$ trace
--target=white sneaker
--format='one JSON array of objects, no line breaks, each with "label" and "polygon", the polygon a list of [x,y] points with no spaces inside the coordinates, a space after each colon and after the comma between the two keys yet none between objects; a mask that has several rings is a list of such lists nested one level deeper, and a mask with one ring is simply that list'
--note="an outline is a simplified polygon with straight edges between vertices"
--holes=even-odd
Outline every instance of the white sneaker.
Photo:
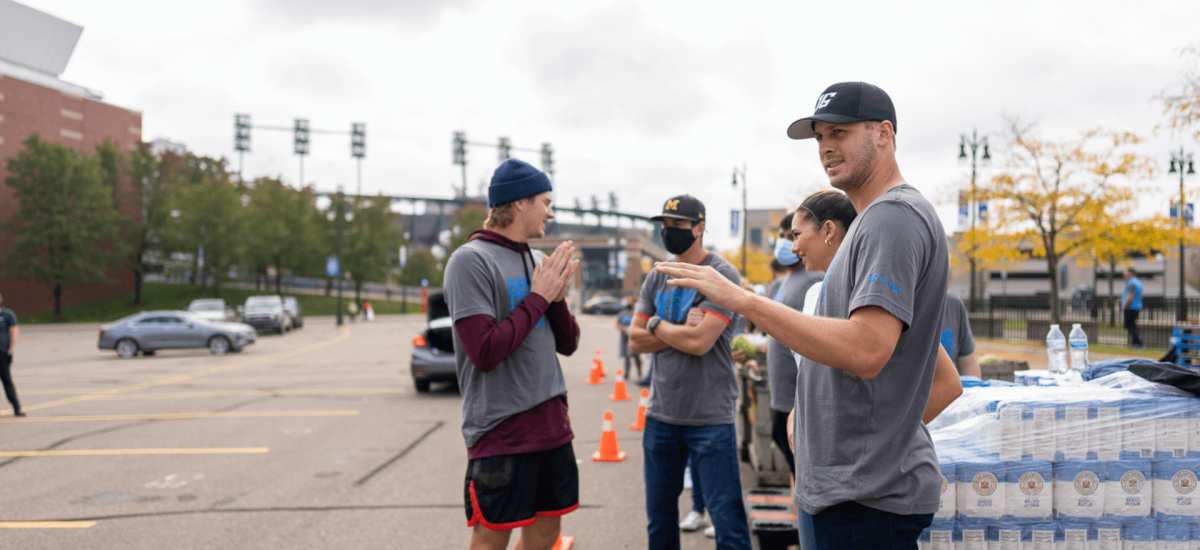
[{"label": "white sneaker", "polygon": [[706,537],[715,539],[716,534],[715,531],[715,526],[709,526],[709,527],[705,529],[704,533]]},{"label": "white sneaker", "polygon": [[679,527],[682,531],[694,531],[706,525],[708,522],[704,514],[697,512],[693,510],[680,522]]}]

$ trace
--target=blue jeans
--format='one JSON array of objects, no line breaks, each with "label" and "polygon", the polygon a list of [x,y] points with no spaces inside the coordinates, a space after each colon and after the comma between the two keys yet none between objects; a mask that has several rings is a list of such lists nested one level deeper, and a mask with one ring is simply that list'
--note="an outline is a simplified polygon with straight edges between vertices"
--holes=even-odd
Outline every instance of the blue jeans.
[{"label": "blue jeans", "polygon": [[800,546],[805,550],[840,550],[844,549],[881,550],[914,550],[918,548],[917,540],[923,530],[931,525],[934,514],[912,515],[898,515],[878,510],[853,502],[845,502],[830,507],[813,517],[799,509]]},{"label": "blue jeans", "polygon": [[683,426],[664,423],[647,417],[643,435],[644,469],[649,542],[648,547],[657,550],[678,550],[680,546],[678,499],[683,489],[683,472],[689,458],[694,475],[703,482],[703,498],[716,532],[717,549],[751,549],[748,521],[742,499],[735,427],[731,424],[700,426]]}]

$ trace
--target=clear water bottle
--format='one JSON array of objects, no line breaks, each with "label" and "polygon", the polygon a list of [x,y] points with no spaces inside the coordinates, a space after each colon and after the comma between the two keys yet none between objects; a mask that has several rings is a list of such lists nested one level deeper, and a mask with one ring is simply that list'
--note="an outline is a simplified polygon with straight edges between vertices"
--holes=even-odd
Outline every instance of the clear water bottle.
[{"label": "clear water bottle", "polygon": [[1048,369],[1051,374],[1062,374],[1066,373],[1068,369],[1067,354],[1067,341],[1058,324],[1052,324],[1046,340],[1049,363]]},{"label": "clear water bottle", "polygon": [[1089,365],[1088,352],[1088,342],[1087,335],[1079,323],[1075,323],[1069,335],[1070,361],[1070,369],[1081,372],[1087,369]]}]

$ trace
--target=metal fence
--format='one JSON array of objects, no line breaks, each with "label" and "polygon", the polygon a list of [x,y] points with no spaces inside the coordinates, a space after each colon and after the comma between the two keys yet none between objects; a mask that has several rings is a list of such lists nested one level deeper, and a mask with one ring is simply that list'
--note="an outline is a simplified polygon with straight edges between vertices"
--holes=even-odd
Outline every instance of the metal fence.
[{"label": "metal fence", "polygon": [[[993,296],[984,304],[977,304],[970,316],[973,334],[978,338],[987,338],[1020,342],[1044,342],[1052,319],[1051,301],[1049,296]],[[1056,302],[1063,333],[1068,335],[1072,324],[1079,323],[1088,334],[1090,342],[1109,346],[1128,346],[1129,342],[1119,298],[1105,297],[1065,298]],[[1151,348],[1168,348],[1171,331],[1175,326],[1187,324],[1195,325],[1200,314],[1200,298],[1189,298],[1184,301],[1189,321],[1181,323],[1177,321],[1178,298],[1145,297],[1137,325],[1144,346]]]}]

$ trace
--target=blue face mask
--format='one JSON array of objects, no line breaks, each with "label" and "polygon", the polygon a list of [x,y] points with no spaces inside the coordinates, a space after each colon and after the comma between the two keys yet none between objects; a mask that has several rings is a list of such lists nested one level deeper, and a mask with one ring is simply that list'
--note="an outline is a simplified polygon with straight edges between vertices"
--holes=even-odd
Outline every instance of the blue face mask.
[{"label": "blue face mask", "polygon": [[783,266],[791,266],[797,264],[800,260],[797,254],[791,251],[794,241],[780,238],[776,242],[774,252],[775,257]]}]

